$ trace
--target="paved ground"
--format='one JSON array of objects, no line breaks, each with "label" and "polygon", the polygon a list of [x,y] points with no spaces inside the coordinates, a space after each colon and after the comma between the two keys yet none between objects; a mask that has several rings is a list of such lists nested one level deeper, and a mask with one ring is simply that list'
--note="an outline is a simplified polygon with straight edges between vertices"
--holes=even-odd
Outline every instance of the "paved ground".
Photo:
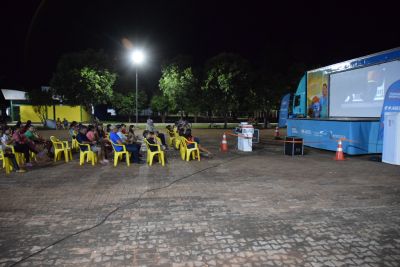
[{"label": "paved ground", "polygon": [[[3,171],[0,176],[0,266],[9,266],[27,256],[67,236],[91,227],[105,220],[103,224],[90,230],[74,235],[17,265],[20,266],[400,266],[400,167],[369,161],[369,157],[352,157],[346,162],[336,162],[331,159],[335,153],[308,149],[305,156],[290,157],[282,155],[282,147],[268,141],[247,154],[231,150],[228,154],[217,153],[215,157],[187,163],[180,160],[175,151],[169,151],[167,167],[134,165],[128,168],[122,163],[116,168],[109,166],[79,166],[77,159],[67,164],[59,163],[43,168],[37,168],[25,174],[5,176]],[[221,130],[198,131],[205,145],[217,152]],[[262,132],[263,140],[270,139],[271,132]]]}]

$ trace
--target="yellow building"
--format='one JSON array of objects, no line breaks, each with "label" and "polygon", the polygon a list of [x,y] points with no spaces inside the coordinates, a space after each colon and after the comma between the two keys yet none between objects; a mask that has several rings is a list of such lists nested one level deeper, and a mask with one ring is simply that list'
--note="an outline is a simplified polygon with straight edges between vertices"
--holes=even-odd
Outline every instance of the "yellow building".
[{"label": "yellow building", "polygon": [[[27,97],[27,93],[23,91],[10,89],[1,89],[3,96],[6,101],[10,101],[10,106],[8,109],[7,113],[11,118],[12,121],[19,121],[25,122],[29,120],[35,123],[41,123],[42,120],[37,112],[35,112],[35,106],[29,104],[29,101]],[[65,119],[69,121],[86,122],[90,121],[90,113],[87,112],[83,106],[55,105],[51,106],[47,106],[43,109],[43,113],[47,119],[52,120],[56,120],[58,117],[61,120]]]},{"label": "yellow building", "polygon": [[[46,106],[47,118],[55,120],[55,119],[60,118],[62,121],[65,117],[69,122],[74,121],[81,122],[85,122],[90,121],[90,114],[81,106],[56,105],[58,106]],[[35,111],[32,105],[19,104],[14,105],[14,113],[19,110],[19,119],[24,122],[29,120],[40,123],[41,119]],[[17,115],[18,114],[14,114],[14,119],[16,119]],[[20,107],[16,109],[15,107]]]}]

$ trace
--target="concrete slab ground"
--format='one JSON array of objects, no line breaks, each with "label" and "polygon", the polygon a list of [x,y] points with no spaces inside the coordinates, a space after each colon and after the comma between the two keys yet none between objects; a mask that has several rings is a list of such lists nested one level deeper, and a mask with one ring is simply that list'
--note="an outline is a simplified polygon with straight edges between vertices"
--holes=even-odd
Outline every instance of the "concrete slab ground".
[{"label": "concrete slab ground", "polygon": [[[156,163],[153,167],[134,164],[128,167],[121,163],[115,168],[111,166],[79,166],[77,159],[67,164],[60,162],[31,170],[24,174],[0,175],[0,266],[11,266],[18,262],[17,266],[400,266],[400,167],[372,161],[369,156],[357,156],[343,162],[333,161],[334,152],[307,149],[306,155],[292,157],[283,155],[282,145],[272,141],[272,131],[262,131],[263,144],[256,145],[253,153],[241,153],[233,149],[224,154],[217,151],[223,130],[194,130],[201,138],[202,144],[215,152],[215,157],[184,163],[172,149],[167,154],[168,162],[165,168]],[[57,136],[66,136],[64,131],[57,131]],[[232,148],[234,143],[231,137],[228,141]],[[49,135],[55,132],[44,132]]]}]

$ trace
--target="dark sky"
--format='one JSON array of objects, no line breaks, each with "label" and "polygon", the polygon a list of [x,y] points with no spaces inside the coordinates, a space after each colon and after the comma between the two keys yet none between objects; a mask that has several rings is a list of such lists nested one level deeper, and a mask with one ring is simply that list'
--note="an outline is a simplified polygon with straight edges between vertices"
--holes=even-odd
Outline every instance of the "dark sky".
[{"label": "dark sky", "polygon": [[400,24],[396,2],[376,1],[372,4],[362,1],[210,1],[203,0],[169,1],[120,1],[50,0],[45,1],[33,0],[17,0],[13,1],[2,1],[0,9],[1,45],[0,88],[24,88],[28,90],[33,86],[48,84],[60,56],[68,52],[84,50],[88,48],[102,49],[115,58],[121,69],[126,69],[126,73],[133,72],[125,60],[126,49],[121,45],[121,38],[127,38],[137,45],[143,47],[148,54],[148,61],[141,71],[141,76],[148,86],[156,87],[162,62],[180,54],[192,55],[195,65],[201,66],[205,60],[222,52],[232,52],[240,54],[249,60],[255,68],[269,67],[281,71],[289,70],[294,63],[301,63],[310,68],[329,64],[396,47],[400,44]]}]

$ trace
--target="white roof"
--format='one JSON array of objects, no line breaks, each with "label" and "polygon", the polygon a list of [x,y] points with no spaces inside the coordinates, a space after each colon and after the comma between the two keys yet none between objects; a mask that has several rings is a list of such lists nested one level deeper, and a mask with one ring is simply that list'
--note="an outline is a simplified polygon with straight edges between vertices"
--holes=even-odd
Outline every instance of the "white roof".
[{"label": "white roof", "polygon": [[26,96],[26,92],[24,91],[8,89],[1,89],[2,92],[5,99],[6,100],[28,100]]}]

